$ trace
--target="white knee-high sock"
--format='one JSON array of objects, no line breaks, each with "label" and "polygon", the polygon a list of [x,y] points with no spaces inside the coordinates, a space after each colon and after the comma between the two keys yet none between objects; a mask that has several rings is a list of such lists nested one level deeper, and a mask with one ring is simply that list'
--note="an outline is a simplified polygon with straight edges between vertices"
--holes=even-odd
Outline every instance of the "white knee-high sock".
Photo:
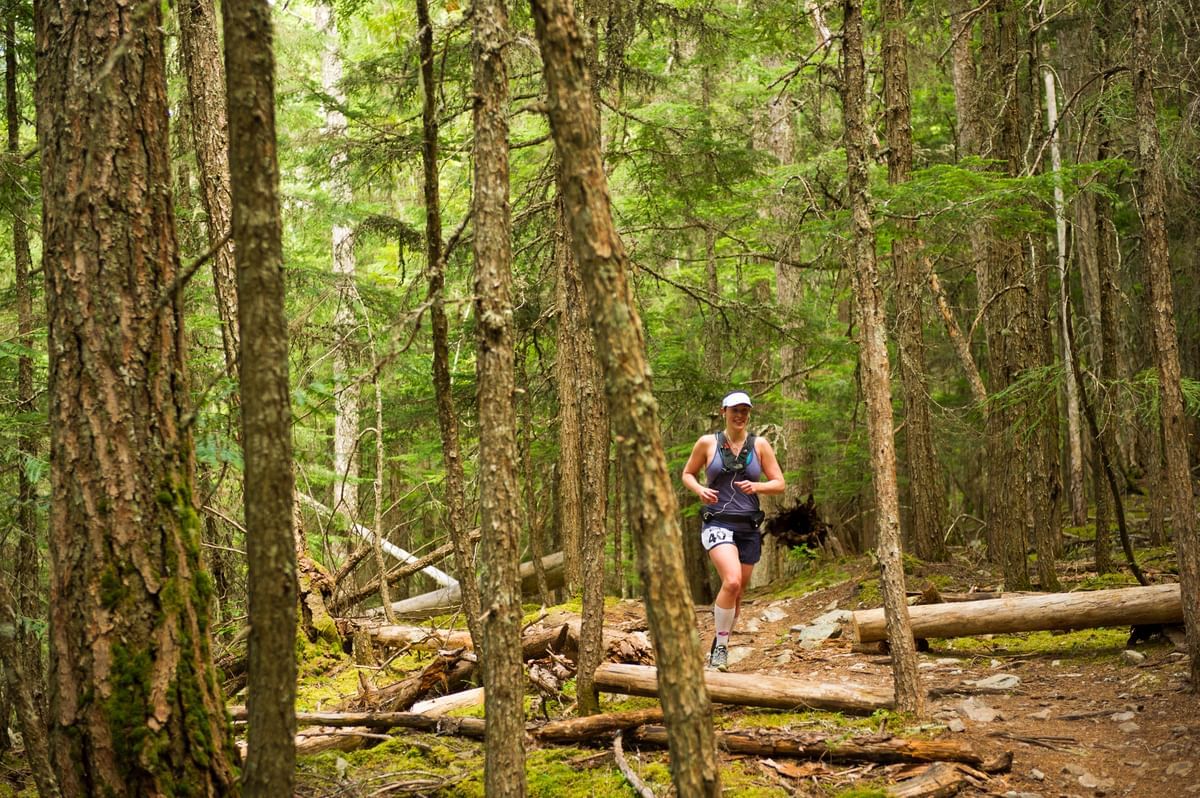
[{"label": "white knee-high sock", "polygon": [[729,641],[729,636],[734,624],[736,612],[735,608],[723,608],[715,604],[713,610],[717,645],[727,645]]}]

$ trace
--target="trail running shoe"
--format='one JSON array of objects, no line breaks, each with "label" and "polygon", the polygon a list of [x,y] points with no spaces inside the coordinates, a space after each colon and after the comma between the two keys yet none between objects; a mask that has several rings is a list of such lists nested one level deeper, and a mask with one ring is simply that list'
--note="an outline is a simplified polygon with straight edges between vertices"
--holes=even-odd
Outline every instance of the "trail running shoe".
[{"label": "trail running shoe", "polygon": [[716,669],[723,672],[727,670],[728,658],[727,646],[714,643],[709,656],[709,667]]}]

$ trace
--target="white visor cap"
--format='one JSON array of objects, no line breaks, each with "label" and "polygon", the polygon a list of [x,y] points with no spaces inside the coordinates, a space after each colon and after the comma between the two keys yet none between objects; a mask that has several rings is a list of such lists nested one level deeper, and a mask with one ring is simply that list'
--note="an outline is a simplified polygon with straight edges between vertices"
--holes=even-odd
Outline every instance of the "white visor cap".
[{"label": "white visor cap", "polygon": [[728,394],[722,401],[722,409],[740,405],[754,406],[751,399],[747,393],[738,391]]}]

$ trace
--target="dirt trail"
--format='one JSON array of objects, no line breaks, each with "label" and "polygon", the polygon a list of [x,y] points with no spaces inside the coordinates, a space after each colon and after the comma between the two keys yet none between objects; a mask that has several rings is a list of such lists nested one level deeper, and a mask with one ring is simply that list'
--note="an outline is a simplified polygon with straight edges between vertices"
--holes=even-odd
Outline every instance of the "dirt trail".
[{"label": "dirt trail", "polygon": [[[1187,691],[1187,659],[1167,640],[1133,646],[1145,659],[1123,655],[1126,630],[1055,635],[1044,633],[1035,650],[1014,652],[1005,647],[1021,636],[931,642],[931,649],[918,655],[925,686],[933,691],[969,687],[989,677],[1009,676],[1000,683],[1016,683],[998,693],[941,695],[932,699],[922,730],[937,737],[948,737],[990,750],[1004,748],[1014,752],[1012,772],[994,777],[985,789],[970,787],[959,795],[1012,796],[1016,798],[1099,795],[1168,798],[1200,796],[1200,697]],[[750,596],[745,604],[730,646],[730,671],[884,684],[891,683],[890,661],[885,654],[855,653],[847,640],[831,639],[802,648],[796,628],[833,609],[860,609],[855,582],[847,582],[797,598],[774,599],[769,595]],[[901,768],[828,767],[815,769],[808,778],[820,780],[826,788],[864,778],[894,780]],[[637,603],[622,602],[612,619],[627,627],[636,625]],[[705,648],[712,636],[711,612],[698,608],[698,624]],[[716,710],[722,718],[737,718],[754,710],[720,705]],[[802,780],[789,782],[797,791],[805,791]],[[907,730],[890,728],[889,733],[905,734]]]}]

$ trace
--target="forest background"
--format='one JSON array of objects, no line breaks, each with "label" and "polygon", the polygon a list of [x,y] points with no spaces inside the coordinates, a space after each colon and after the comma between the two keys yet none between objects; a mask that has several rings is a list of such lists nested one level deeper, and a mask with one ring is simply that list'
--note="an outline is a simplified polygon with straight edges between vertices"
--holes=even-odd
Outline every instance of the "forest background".
[{"label": "forest background", "polygon": [[[1151,545],[1168,545],[1173,523],[1164,441],[1141,171],[1144,165],[1131,63],[1149,59],[1160,162],[1188,463],[1200,456],[1195,430],[1200,394],[1200,270],[1197,263],[1199,10],[1194,3],[1055,2],[969,3],[913,2],[899,20],[888,1],[865,8],[872,216],[885,296],[906,551],[936,561],[950,545],[974,547],[1003,570],[1006,588],[1056,587],[1052,556],[1066,531],[1094,525],[1097,569],[1120,568],[1110,528],[1115,522],[1096,441],[1103,440],[1121,491],[1146,494]],[[736,387],[755,396],[753,428],[773,441],[790,484],[786,504],[810,495],[844,551],[865,551],[878,544],[849,245],[853,234],[844,142],[840,3],[601,2],[577,8],[589,32],[604,156],[617,226],[626,245],[670,473],[677,474],[697,435],[716,429],[719,397]],[[422,169],[424,92],[416,7],[397,3],[281,4],[274,7],[276,92],[298,525],[308,554],[327,574],[333,607],[379,603],[371,530],[409,553],[445,552],[440,567],[458,573],[447,539],[452,514],[434,381],[427,224],[432,209],[446,226],[444,299],[452,406],[461,434],[466,528],[478,526],[481,436],[472,242],[472,61],[470,8],[450,0],[431,8],[440,203],[430,209]],[[600,391],[578,288],[572,286],[537,44],[528,7],[513,5],[508,59],[516,433],[522,560],[563,550],[568,594],[581,584],[584,529],[607,529],[605,591],[616,596],[640,593],[618,462],[594,404]],[[204,263],[185,287],[187,369],[207,564],[213,575],[212,635],[231,640],[245,623],[247,587],[236,374],[214,211],[196,90],[213,63],[190,51],[175,8],[164,17],[175,212],[183,263]],[[5,564],[29,569],[28,548],[41,552],[51,494],[44,283],[35,266],[41,258],[31,7],[12,2],[6,9],[9,130],[0,249],[16,268],[4,270],[2,368],[4,491]],[[910,163],[898,165],[886,52],[898,33],[904,45],[911,124]],[[711,599],[710,572],[695,535],[698,506],[678,487],[692,599]],[[8,588],[33,577],[39,601],[15,614],[35,632],[45,627],[45,565],[11,574]],[[807,554],[771,545],[757,577],[766,582],[797,567]],[[438,586],[423,574],[406,575],[383,591],[391,601]],[[1148,49],[1136,50],[1133,4],[1144,9]],[[1098,437],[1084,420],[1084,398],[1097,419]],[[604,466],[586,457],[601,439]]]}]

